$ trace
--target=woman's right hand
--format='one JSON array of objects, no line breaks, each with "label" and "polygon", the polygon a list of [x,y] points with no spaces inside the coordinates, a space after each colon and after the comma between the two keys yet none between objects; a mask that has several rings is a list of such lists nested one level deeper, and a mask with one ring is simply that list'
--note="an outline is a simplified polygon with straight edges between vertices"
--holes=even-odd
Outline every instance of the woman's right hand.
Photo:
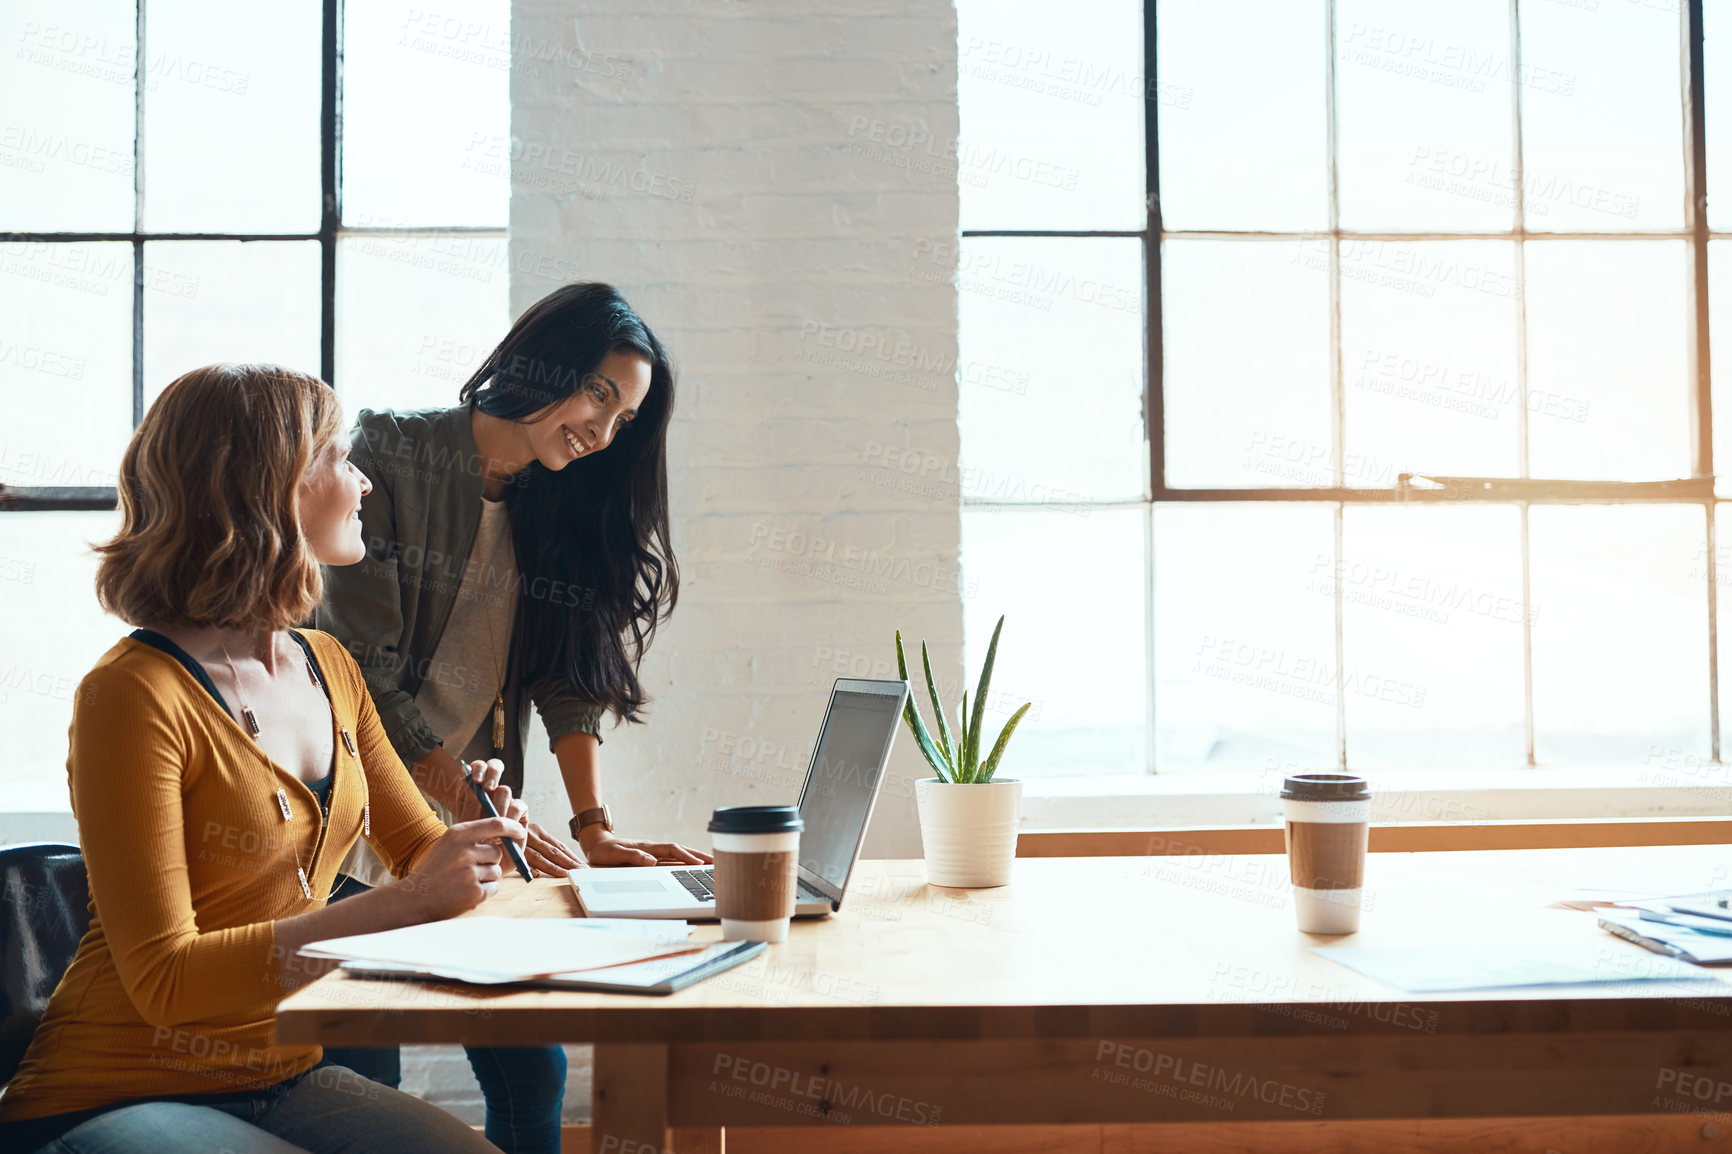
[{"label": "woman's right hand", "polygon": [[527,833],[521,822],[501,817],[468,821],[451,826],[431,848],[414,872],[394,884],[411,908],[417,921],[441,920],[468,911],[496,893],[502,873],[500,837],[508,837],[518,842],[521,849]]}]

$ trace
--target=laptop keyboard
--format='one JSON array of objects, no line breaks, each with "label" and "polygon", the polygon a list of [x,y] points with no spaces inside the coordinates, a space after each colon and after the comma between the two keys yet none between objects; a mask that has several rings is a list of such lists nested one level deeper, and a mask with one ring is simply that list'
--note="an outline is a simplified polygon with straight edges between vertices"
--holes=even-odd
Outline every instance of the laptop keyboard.
[{"label": "laptop keyboard", "polygon": [[676,870],[671,873],[674,879],[700,902],[714,901],[713,874],[708,870]]},{"label": "laptop keyboard", "polygon": [[[711,902],[715,900],[713,884],[713,872],[707,869],[673,870],[671,876],[699,902]],[[810,888],[801,879],[796,888],[796,898],[807,898],[815,900],[824,900],[820,894]]]}]

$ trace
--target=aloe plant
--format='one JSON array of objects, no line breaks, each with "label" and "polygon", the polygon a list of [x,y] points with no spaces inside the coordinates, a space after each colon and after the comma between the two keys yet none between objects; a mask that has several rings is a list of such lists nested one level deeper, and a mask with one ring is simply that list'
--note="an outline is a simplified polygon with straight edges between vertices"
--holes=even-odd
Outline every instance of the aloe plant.
[{"label": "aloe plant", "polygon": [[[964,690],[958,716],[958,732],[952,735],[936,687],[925,642],[921,642],[921,656],[930,699],[937,723],[937,741],[923,722],[912,693],[905,707],[904,718],[923,755],[940,780],[953,784],[990,783],[1012,734],[1033,703],[1024,703],[1006,722],[983,762],[979,756],[986,701],[998,643],[1004,620],[1001,615],[993,632],[975,695],[972,718],[969,713],[968,692]],[[908,671],[901,635],[898,629],[895,634],[899,676],[908,681]]]}]

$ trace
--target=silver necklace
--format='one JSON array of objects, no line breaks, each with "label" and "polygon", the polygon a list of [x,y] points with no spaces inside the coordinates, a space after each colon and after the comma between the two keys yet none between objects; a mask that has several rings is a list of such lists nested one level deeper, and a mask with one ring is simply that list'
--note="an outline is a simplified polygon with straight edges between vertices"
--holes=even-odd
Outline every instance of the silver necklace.
[{"label": "silver necklace", "polygon": [[[261,730],[254,712],[246,702],[236,668],[224,642],[218,641],[231,673],[231,677],[236,685],[237,698],[240,702],[242,714],[250,734],[256,739],[260,736]],[[303,657],[312,684],[323,689],[322,684],[303,650]],[[348,736],[345,730],[345,739]]]}]

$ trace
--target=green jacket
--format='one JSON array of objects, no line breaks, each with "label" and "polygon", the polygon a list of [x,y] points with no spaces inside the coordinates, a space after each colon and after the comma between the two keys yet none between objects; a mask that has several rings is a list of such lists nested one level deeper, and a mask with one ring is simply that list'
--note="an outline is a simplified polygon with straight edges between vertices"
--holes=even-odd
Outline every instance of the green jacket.
[{"label": "green jacket", "polygon": [[[324,568],[324,597],[311,623],[342,641],[360,666],[389,740],[406,766],[412,766],[449,735],[435,734],[424,721],[415,701],[450,617],[479,525],[484,478],[467,406],[398,412],[361,409],[352,437],[352,461],[374,485],[360,506],[366,555],[359,564]],[[601,709],[581,699],[565,677],[547,676],[526,684],[520,669],[520,631],[514,625],[503,693],[506,712],[505,783],[520,795],[529,719],[526,699],[533,702],[553,743],[572,731],[598,734]],[[559,593],[520,588],[519,598]],[[461,735],[452,746],[455,755],[469,735]]]}]

